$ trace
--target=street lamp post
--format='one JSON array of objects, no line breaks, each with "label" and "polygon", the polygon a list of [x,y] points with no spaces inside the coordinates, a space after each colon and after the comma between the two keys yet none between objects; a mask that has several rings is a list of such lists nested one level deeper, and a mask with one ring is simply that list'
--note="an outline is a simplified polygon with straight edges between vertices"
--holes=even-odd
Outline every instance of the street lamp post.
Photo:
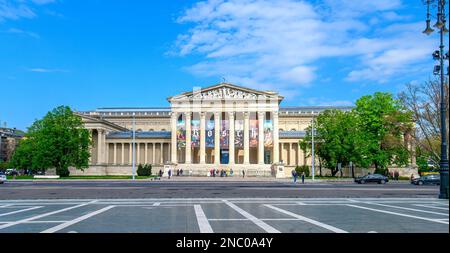
[{"label": "street lamp post", "polygon": [[422,0],[427,6],[427,12],[426,29],[422,32],[429,36],[434,30],[430,26],[430,6],[433,4],[437,5],[437,23],[433,26],[439,29],[440,37],[440,43],[439,50],[433,53],[433,57],[435,60],[439,60],[439,65],[434,66],[434,74],[440,75],[440,102],[441,142],[440,169],[440,190],[439,199],[449,199],[449,182],[447,148],[446,117],[447,111],[445,97],[445,92],[444,88],[445,84],[445,73],[444,60],[448,58],[448,53],[444,54],[444,34],[448,33],[448,29],[446,27],[446,0]]},{"label": "street lamp post", "polygon": [[315,133],[314,128],[314,116],[313,114],[312,123],[312,129],[311,133],[312,139],[312,179],[314,182],[315,176],[315,159],[314,138]]},{"label": "street lamp post", "polygon": [[135,154],[136,150],[135,152],[135,113],[133,113],[133,118],[132,135],[132,179],[135,180],[136,167]]}]

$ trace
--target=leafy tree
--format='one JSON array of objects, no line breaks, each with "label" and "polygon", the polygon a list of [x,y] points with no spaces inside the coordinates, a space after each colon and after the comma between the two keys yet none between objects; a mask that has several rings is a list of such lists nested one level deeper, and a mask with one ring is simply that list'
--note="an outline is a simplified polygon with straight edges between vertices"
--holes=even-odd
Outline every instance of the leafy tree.
[{"label": "leafy tree", "polygon": [[69,175],[68,167],[74,167],[82,170],[88,167],[90,153],[89,150],[91,143],[89,131],[84,128],[80,117],[74,114],[70,108],[66,106],[60,106],[47,113],[43,119],[35,121],[26,134],[24,139],[20,142],[18,147],[13,156],[12,165],[18,168],[37,170],[46,170],[50,168],[55,168],[58,175],[65,176]]},{"label": "leafy tree", "polygon": [[412,117],[411,112],[407,110],[404,106],[389,93],[378,92],[372,95],[364,96],[357,101],[355,111],[359,120],[358,124],[364,140],[364,145],[362,149],[362,156],[369,161],[371,165],[374,165],[376,170],[385,170],[389,164],[395,164],[400,166],[408,164],[410,155],[405,143],[404,134],[412,131]]},{"label": "leafy tree", "polygon": [[146,165],[139,164],[137,172],[138,176],[151,176],[152,174],[152,166],[149,164],[144,164]]}]

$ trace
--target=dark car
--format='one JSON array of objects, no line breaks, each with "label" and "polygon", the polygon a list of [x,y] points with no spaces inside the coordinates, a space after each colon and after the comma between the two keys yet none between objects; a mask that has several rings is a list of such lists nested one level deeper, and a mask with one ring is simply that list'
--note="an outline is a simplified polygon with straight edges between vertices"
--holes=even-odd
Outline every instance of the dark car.
[{"label": "dark car", "polygon": [[354,181],[359,184],[372,183],[384,184],[389,181],[388,177],[385,176],[380,174],[370,174],[365,176],[356,178],[355,179]]},{"label": "dark car", "polygon": [[440,185],[440,175],[438,174],[428,174],[430,175],[421,176],[423,177],[413,179],[411,182],[411,183],[416,185],[433,184]]}]

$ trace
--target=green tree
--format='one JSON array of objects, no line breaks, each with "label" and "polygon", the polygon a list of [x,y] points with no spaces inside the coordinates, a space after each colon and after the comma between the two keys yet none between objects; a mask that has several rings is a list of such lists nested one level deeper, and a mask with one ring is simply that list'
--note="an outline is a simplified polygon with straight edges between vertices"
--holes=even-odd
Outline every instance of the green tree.
[{"label": "green tree", "polygon": [[408,164],[410,155],[408,150],[405,144],[404,135],[412,130],[412,117],[411,112],[407,110],[404,106],[389,93],[378,92],[374,94],[361,97],[356,103],[356,107],[354,111],[357,113],[359,129],[363,135],[362,157],[369,161],[370,165],[374,165],[377,172],[382,173],[386,170],[388,165],[393,164],[400,166]]},{"label": "green tree", "polygon": [[18,147],[13,156],[12,163],[14,167],[26,169],[39,170],[46,170],[50,168],[55,168],[58,175],[63,176],[69,176],[69,167],[74,167],[82,170],[88,167],[90,154],[89,150],[91,143],[89,132],[84,127],[80,117],[74,114],[72,110],[66,106],[60,106],[47,113],[43,119],[35,121],[26,134],[24,139],[20,142]]}]

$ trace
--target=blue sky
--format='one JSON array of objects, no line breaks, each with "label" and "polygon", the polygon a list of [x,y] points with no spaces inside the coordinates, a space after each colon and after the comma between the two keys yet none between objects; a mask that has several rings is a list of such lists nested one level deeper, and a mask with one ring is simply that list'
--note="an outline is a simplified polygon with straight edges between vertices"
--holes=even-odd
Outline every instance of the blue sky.
[{"label": "blue sky", "polygon": [[7,122],[9,127],[24,129],[57,105],[69,105],[77,110],[90,110],[100,107],[121,107],[168,106],[167,97],[190,90],[195,86],[204,87],[218,83],[225,77],[228,82],[257,89],[277,90],[286,97],[282,105],[352,105],[360,96],[379,91],[389,91],[396,94],[408,82],[420,82],[431,77],[433,62],[430,55],[438,43],[437,32],[429,37],[422,34],[426,10],[419,0],[359,0],[357,6],[353,0],[250,0],[166,1],[126,0],[0,0],[0,122]]}]

